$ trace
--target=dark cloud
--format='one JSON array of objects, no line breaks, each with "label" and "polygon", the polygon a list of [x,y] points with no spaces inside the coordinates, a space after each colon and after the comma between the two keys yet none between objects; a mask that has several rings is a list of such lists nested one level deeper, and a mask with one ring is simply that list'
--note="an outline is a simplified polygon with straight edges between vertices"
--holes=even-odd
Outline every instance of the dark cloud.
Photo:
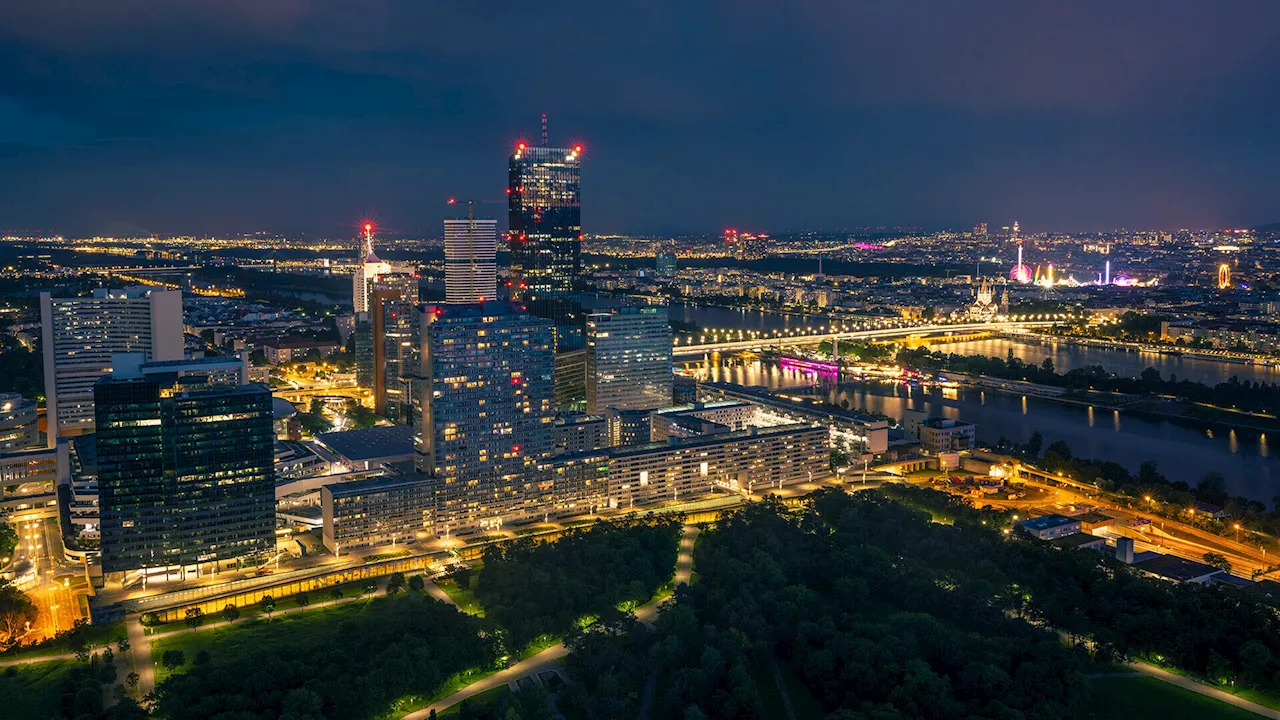
[{"label": "dark cloud", "polygon": [[726,224],[772,229],[892,224],[955,225],[1017,216],[1029,228],[1237,225],[1280,218],[1273,170],[1280,158],[1274,123],[1280,107],[1280,6],[1268,0],[1204,3],[1199,0],[896,2],[731,0],[577,2],[248,0],[0,3],[0,198],[0,228],[92,232],[117,222],[168,232],[211,232],[261,228],[339,233],[356,214],[372,213],[405,230],[435,231],[446,195],[500,196],[509,144],[536,135],[538,113],[550,114],[553,139],[587,143],[583,219],[590,231],[711,230]]}]

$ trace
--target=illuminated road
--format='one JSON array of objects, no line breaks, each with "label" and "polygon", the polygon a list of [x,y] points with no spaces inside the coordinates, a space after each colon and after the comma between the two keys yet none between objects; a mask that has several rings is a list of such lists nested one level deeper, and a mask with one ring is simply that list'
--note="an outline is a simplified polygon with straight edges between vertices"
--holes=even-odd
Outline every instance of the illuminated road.
[{"label": "illuminated road", "polygon": [[788,335],[769,337],[765,336],[735,341],[712,342],[687,345],[675,345],[672,352],[674,357],[697,355],[713,352],[731,352],[767,349],[781,344],[794,345],[814,345],[834,340],[866,340],[898,338],[919,334],[960,333],[983,331],[998,331],[1034,327],[1047,327],[1059,324],[1059,320],[1033,320],[1029,321],[1016,321],[919,325],[817,334]]}]

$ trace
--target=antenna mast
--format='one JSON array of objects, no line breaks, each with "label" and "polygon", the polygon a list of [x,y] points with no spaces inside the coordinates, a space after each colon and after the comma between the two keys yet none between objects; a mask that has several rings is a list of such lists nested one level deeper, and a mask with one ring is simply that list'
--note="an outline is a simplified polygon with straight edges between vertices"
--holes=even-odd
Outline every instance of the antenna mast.
[{"label": "antenna mast", "polygon": [[545,113],[541,117],[541,147],[548,147],[547,117]]}]

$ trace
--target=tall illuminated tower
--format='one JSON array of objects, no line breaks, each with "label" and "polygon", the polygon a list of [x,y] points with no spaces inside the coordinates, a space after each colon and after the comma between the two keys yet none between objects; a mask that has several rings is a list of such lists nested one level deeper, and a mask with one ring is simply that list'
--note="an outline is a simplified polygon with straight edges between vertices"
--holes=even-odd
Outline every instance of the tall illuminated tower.
[{"label": "tall illuminated tower", "polygon": [[519,142],[509,159],[509,242],[511,254],[512,297],[519,300],[536,316],[552,319],[556,327],[556,351],[582,348],[582,312],[573,297],[579,288],[581,258],[580,165],[582,146],[559,148],[547,147],[544,123],[543,145],[537,148]]}]

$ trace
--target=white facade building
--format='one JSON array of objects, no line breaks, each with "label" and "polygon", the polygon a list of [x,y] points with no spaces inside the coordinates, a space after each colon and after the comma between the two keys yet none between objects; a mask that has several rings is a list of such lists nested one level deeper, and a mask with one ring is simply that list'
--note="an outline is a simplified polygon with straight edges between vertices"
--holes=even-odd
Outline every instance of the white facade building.
[{"label": "white facade building", "polygon": [[497,238],[496,219],[444,219],[445,235],[446,303],[450,304],[483,302],[496,299],[497,268],[496,263]]},{"label": "white facade building", "polygon": [[142,352],[150,362],[183,359],[182,297],[180,291],[158,290],[142,287],[123,289],[96,289],[91,297],[53,298],[49,292],[41,292],[42,345],[44,362],[49,447],[55,447],[58,436],[72,436],[92,431],[94,427],[93,386],[103,374],[111,372],[112,353]]}]

